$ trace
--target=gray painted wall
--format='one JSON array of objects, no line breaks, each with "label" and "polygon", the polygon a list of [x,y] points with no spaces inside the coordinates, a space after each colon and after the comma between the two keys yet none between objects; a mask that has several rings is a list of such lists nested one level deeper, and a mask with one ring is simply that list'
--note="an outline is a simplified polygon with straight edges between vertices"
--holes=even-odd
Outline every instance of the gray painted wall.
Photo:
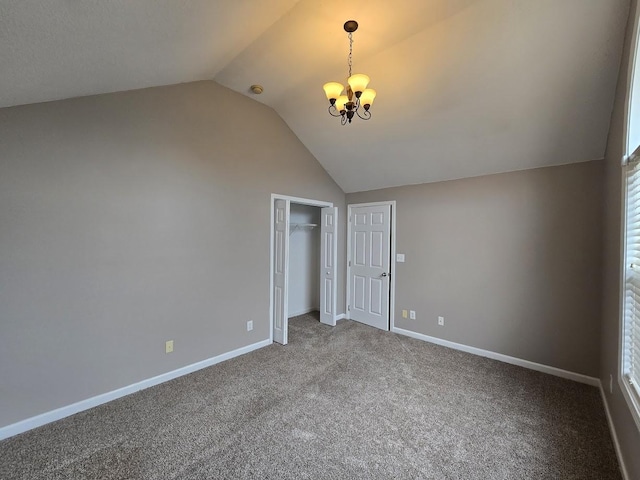
[{"label": "gray painted wall", "polygon": [[[605,160],[604,177],[604,218],[603,233],[604,237],[603,276],[603,316],[601,336],[602,354],[600,376],[606,395],[608,403],[630,479],[640,479],[640,434],[632,418],[617,381],[619,370],[621,318],[620,300],[621,296],[620,281],[622,273],[621,268],[621,232],[624,207],[621,199],[623,176],[621,161],[624,151],[623,126],[625,119],[625,108],[628,79],[627,75],[631,53],[632,27],[638,4],[637,0],[632,0],[619,78],[617,87]],[[608,390],[610,374],[614,379],[612,393]]]},{"label": "gray painted wall", "polygon": [[[400,187],[346,195],[348,204],[388,200],[397,200],[397,252],[406,254],[406,263],[397,263],[395,323],[397,327],[471,346],[591,376],[598,376],[600,322],[602,162],[588,162],[572,165],[546,168],[439,183]],[[417,320],[402,319],[401,309],[416,310]],[[437,326],[438,315],[445,316],[445,327]]]},{"label": "gray painted wall", "polygon": [[[202,82],[0,109],[0,427],[66,405],[269,338],[269,271],[270,193],[277,193],[334,202],[345,219],[345,195],[272,109],[212,82]],[[343,291],[345,248],[339,250],[339,291]],[[164,342],[173,338],[176,352],[164,354]],[[254,330],[246,333],[246,320],[254,320]],[[344,298],[339,298],[338,311],[344,311]],[[344,223],[339,244],[344,246]]]}]

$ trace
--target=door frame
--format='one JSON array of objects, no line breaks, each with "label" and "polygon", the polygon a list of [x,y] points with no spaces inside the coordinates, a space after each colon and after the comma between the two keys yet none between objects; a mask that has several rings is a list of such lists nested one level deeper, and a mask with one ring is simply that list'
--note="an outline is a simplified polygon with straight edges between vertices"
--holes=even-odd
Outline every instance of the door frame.
[{"label": "door frame", "polygon": [[[332,207],[335,205],[331,202],[272,193],[270,200],[270,228],[269,257],[270,261],[269,280],[269,323],[270,321],[269,337],[270,343],[274,343],[274,337],[273,333],[274,325],[274,317],[273,313],[274,303],[274,235],[275,234],[274,227],[275,215],[274,217],[275,203],[276,199],[283,200],[287,202],[286,215],[288,219],[290,215],[290,204],[293,203],[318,207]],[[289,266],[287,261],[286,269],[288,273]],[[288,283],[285,287],[288,295]]]},{"label": "door frame", "polygon": [[389,322],[387,326],[387,331],[393,331],[395,327],[395,320],[394,316],[395,308],[396,266],[396,200],[391,201],[386,201],[365,203],[351,204],[347,204],[347,266],[346,270],[347,274],[346,287],[346,307],[345,318],[351,319],[350,312],[351,299],[350,294],[351,252],[352,216],[352,207],[367,207],[385,205],[390,206],[391,217],[390,230],[390,276],[389,309]]}]

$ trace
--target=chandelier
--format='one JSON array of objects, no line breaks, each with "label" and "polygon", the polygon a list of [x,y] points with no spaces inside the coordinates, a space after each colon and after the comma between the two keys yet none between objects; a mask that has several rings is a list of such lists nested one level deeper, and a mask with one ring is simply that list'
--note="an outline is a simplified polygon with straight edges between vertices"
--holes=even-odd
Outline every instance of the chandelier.
[{"label": "chandelier", "polygon": [[376,95],[376,90],[366,88],[370,80],[368,76],[363,74],[352,74],[352,67],[353,33],[358,29],[358,23],[354,20],[350,20],[344,23],[344,30],[348,33],[349,43],[349,53],[348,58],[349,76],[347,82],[346,95],[342,95],[344,87],[341,83],[335,82],[331,82],[327,83],[323,86],[326,96],[330,103],[328,111],[332,116],[341,118],[341,124],[344,125],[351,122],[355,115],[364,120],[367,120],[371,118],[370,108]]}]

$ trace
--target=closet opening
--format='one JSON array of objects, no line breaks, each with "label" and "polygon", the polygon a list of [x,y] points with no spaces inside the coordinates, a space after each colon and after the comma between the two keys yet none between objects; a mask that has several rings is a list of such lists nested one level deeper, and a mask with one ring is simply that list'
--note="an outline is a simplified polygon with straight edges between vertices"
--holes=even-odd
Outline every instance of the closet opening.
[{"label": "closet opening", "polygon": [[291,202],[290,207],[289,248],[289,280],[288,303],[288,318],[294,317],[320,310],[320,283],[319,279],[320,259],[320,207],[301,204]]},{"label": "closet opening", "polygon": [[337,242],[337,209],[329,202],[273,194],[271,200],[271,257],[270,306],[271,340],[284,345],[288,344],[288,318],[318,310],[321,322],[334,326],[337,320],[336,309],[337,286],[336,282]]}]

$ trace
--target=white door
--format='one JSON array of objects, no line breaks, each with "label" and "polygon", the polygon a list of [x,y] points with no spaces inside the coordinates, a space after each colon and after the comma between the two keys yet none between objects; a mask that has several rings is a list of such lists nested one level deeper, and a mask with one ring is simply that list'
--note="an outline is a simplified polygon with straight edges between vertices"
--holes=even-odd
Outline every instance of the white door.
[{"label": "white door", "polygon": [[274,310],[273,315],[273,338],[275,342],[285,345],[288,343],[288,295],[287,291],[288,273],[289,235],[289,200],[275,199],[274,224],[274,299],[273,306]]},{"label": "white door", "polygon": [[337,207],[326,207],[321,209],[321,233],[320,286],[320,321],[331,326],[335,326],[336,322],[336,297],[337,287],[336,283],[337,243]]},{"label": "white door", "polygon": [[349,224],[350,228],[350,294],[349,309],[351,319],[385,330],[389,329],[390,268],[390,216],[391,208],[389,204],[376,206],[352,206],[350,211],[351,215]]}]

